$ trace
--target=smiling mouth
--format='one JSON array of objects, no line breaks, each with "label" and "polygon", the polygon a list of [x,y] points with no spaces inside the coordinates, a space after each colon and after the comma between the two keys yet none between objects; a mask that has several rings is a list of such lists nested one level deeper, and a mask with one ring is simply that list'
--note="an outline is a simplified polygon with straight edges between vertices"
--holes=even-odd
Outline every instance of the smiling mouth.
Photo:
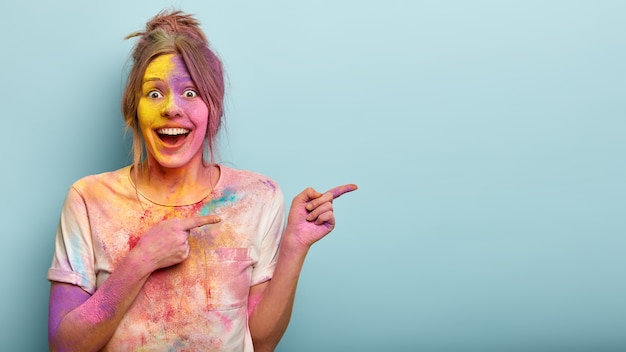
[{"label": "smiling mouth", "polygon": [[156,130],[158,136],[165,144],[175,145],[183,140],[187,137],[190,132],[190,130],[183,128],[161,128]]}]

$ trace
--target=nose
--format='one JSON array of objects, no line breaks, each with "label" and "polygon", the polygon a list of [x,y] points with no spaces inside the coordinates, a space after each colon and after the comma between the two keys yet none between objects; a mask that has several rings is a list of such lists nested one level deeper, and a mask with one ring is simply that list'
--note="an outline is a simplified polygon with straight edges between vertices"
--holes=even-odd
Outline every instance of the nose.
[{"label": "nose", "polygon": [[178,117],[182,116],[182,110],[180,104],[177,100],[176,96],[172,96],[170,95],[164,103],[163,105],[162,112],[162,116],[170,118]]}]

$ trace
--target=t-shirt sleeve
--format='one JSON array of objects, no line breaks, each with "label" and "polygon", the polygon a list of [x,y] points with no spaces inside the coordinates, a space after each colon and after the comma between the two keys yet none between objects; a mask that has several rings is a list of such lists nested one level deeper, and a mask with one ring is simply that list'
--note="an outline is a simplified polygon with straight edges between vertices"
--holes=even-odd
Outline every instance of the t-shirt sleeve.
[{"label": "t-shirt sleeve", "polygon": [[268,207],[267,215],[261,224],[263,229],[261,230],[262,236],[259,247],[259,258],[253,269],[251,281],[251,286],[262,283],[271,279],[273,275],[274,270],[278,256],[278,252],[281,238],[285,224],[285,207],[284,196],[280,188],[276,186],[276,189]]},{"label": "t-shirt sleeve", "polygon": [[57,230],[52,263],[47,275],[47,280],[72,284],[80,287],[92,295],[96,289],[96,275],[94,267],[95,260],[87,208],[84,199],[73,186],[67,193],[62,210]]}]

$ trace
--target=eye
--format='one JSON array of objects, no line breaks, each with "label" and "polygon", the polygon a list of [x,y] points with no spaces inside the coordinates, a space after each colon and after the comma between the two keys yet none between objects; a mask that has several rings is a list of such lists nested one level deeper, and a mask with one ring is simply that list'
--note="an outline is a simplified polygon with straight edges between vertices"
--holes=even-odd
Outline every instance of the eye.
[{"label": "eye", "polygon": [[156,99],[163,97],[163,96],[159,91],[153,90],[149,92],[148,93],[147,95],[149,98]]},{"label": "eye", "polygon": [[183,92],[183,96],[187,98],[193,98],[198,96],[197,92],[195,90],[191,89],[188,89]]}]

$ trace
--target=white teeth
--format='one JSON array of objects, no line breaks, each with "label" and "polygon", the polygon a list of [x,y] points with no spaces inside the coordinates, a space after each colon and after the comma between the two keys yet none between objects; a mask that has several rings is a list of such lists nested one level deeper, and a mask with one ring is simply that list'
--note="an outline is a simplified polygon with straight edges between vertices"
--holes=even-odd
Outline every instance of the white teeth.
[{"label": "white teeth", "polygon": [[182,128],[162,128],[155,131],[159,134],[170,135],[177,135],[186,134],[190,132],[190,130]]}]

